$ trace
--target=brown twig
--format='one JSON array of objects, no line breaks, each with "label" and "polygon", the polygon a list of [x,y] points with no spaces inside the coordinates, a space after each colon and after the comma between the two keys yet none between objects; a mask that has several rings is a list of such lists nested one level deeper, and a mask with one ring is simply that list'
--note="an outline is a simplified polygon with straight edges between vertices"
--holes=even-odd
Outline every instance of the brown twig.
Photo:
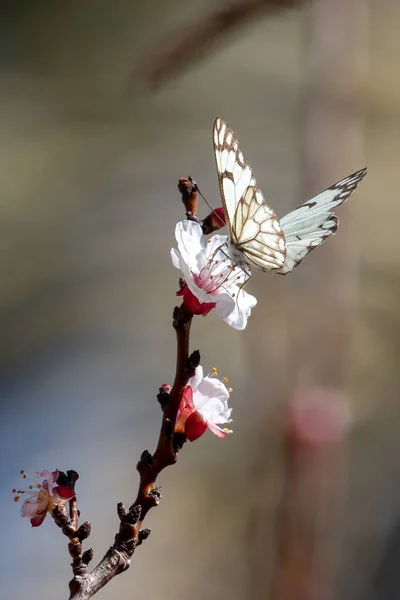
[{"label": "brown twig", "polygon": [[142,507],[140,525],[151,507],[158,505],[161,495],[161,488],[153,488],[159,473],[167,466],[174,464],[177,459],[177,451],[183,445],[181,439],[177,445],[174,433],[174,427],[182,395],[189,378],[194,375],[194,370],[199,363],[199,357],[192,355],[192,361],[189,360],[189,341],[190,329],[193,315],[186,310],[183,305],[174,309],[173,318],[173,326],[176,332],[177,344],[177,357],[175,381],[169,395],[168,401],[163,408],[163,420],[155,454],[151,455],[147,450],[143,452],[140,460],[137,465],[140,476],[139,490],[134,506]]},{"label": "brown twig", "polygon": [[187,218],[192,219],[198,222],[199,220],[197,216],[197,209],[198,189],[197,184],[191,176],[187,178],[180,178],[178,182],[178,188],[181,194],[183,205],[184,203]]},{"label": "brown twig", "polygon": [[146,66],[146,70],[142,72],[142,77],[147,85],[153,88],[157,88],[194,62],[204,56],[214,47],[223,40],[226,35],[245,22],[255,18],[262,12],[272,14],[277,11],[297,4],[296,0],[234,0],[222,7],[218,6],[214,11],[204,17],[188,25],[183,29],[173,33],[167,41],[162,42],[151,57],[141,57],[138,64]]},{"label": "brown twig", "polygon": [[54,514],[56,522],[70,539],[69,551],[73,559],[72,563],[74,576],[70,583],[70,600],[88,600],[114,577],[129,568],[131,558],[136,548],[150,535],[150,529],[142,529],[142,523],[148,511],[153,507],[158,505],[161,498],[161,488],[154,486],[158,476],[164,468],[175,463],[177,459],[177,454],[186,440],[184,435],[174,433],[174,428],[183,392],[200,361],[200,355],[197,350],[189,356],[189,343],[190,329],[193,316],[183,305],[174,309],[173,322],[177,340],[177,356],[175,380],[172,388],[163,385],[158,396],[163,413],[162,423],[157,446],[153,456],[147,449],[143,452],[137,466],[140,477],[139,487],[136,500],[129,509],[122,503],[118,503],[118,514],[120,521],[120,526],[113,545],[91,573],[86,572],[87,565],[94,555],[92,550],[82,553],[82,540],[90,534],[90,523],[84,523],[77,531],[72,524],[72,520],[63,506],[57,507]]},{"label": "brown twig", "polygon": [[[140,478],[138,493],[135,501],[129,509],[122,503],[118,503],[118,514],[120,521],[120,526],[113,545],[100,562],[91,572],[87,574],[87,565],[93,557],[92,549],[82,553],[82,542],[90,533],[90,523],[85,523],[78,528],[78,513],[75,497],[70,503],[69,515],[64,505],[57,506],[53,513],[55,521],[69,539],[69,552],[73,559],[72,566],[74,576],[69,585],[70,591],[70,600],[86,600],[90,598],[115,576],[129,568],[130,559],[136,549],[150,534],[150,529],[142,529],[143,522],[149,510],[158,505],[161,498],[161,487],[155,486],[158,476],[164,468],[176,462],[178,452],[186,441],[185,435],[174,433],[175,425],[183,392],[200,361],[200,355],[197,350],[189,356],[190,329],[193,316],[183,305],[173,310],[173,326],[176,333],[177,347],[176,371],[173,386],[162,386],[158,395],[163,414],[161,428],[156,449],[153,455],[147,450],[143,452],[137,465]],[[197,195],[195,183],[190,189],[186,199],[185,208],[195,216]],[[182,197],[185,191],[182,187]]]}]

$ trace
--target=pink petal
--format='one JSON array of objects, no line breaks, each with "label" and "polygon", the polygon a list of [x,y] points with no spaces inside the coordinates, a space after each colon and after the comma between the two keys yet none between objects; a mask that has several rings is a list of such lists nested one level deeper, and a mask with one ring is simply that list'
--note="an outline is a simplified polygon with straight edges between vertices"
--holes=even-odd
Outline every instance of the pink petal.
[{"label": "pink petal", "polygon": [[55,486],[53,489],[53,495],[58,495],[60,499],[65,500],[69,500],[75,497],[75,492],[66,486]]},{"label": "pink petal", "polygon": [[187,420],[193,412],[191,408],[185,407],[179,414],[176,423],[175,428],[175,432],[180,433],[184,433],[185,431],[185,425]]},{"label": "pink petal", "polygon": [[45,518],[47,514],[47,511],[40,515],[38,515],[30,520],[32,527],[37,527],[41,525]]},{"label": "pink petal", "polygon": [[182,411],[186,408],[190,408],[191,410],[195,410],[195,406],[193,400],[193,390],[192,388],[189,384],[185,389],[183,393],[181,402],[180,406],[180,410]]},{"label": "pink petal", "polygon": [[207,428],[207,421],[203,417],[198,411],[194,411],[187,419],[185,425],[185,433],[188,440],[192,442],[199,438],[202,434],[203,435]]},{"label": "pink petal", "polygon": [[223,438],[227,437],[227,434],[224,432],[216,425],[214,423],[208,422],[208,427],[212,433],[221,438]]}]

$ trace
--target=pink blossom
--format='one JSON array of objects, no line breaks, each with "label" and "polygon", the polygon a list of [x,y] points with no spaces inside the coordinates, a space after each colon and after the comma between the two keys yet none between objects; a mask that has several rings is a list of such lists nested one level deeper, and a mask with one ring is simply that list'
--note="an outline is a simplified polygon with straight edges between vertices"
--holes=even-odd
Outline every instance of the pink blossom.
[{"label": "pink blossom", "polygon": [[177,224],[175,234],[178,245],[178,250],[172,248],[171,253],[174,266],[180,269],[185,279],[185,284],[178,294],[182,296],[186,308],[194,314],[207,315],[214,307],[217,316],[226,322],[235,329],[242,330],[246,327],[248,318],[257,302],[256,298],[245,292],[244,285],[250,277],[250,273],[246,273],[237,264],[233,263],[227,251],[227,236],[214,235],[205,242],[204,236],[200,225],[193,221],[185,220]]},{"label": "pink blossom", "polygon": [[203,377],[203,368],[198,366],[194,377],[190,378],[188,384],[183,394],[176,424],[175,431],[179,433],[184,433],[189,441],[194,441],[204,434],[207,428],[219,437],[224,437],[232,431],[225,428],[223,430],[219,425],[232,422],[230,418],[232,409],[228,408],[228,401],[230,392],[223,382],[217,379],[215,370],[212,376]]},{"label": "pink blossom", "polygon": [[44,520],[48,512],[51,514],[57,505],[64,504],[70,500],[75,496],[75,492],[66,486],[56,485],[57,480],[59,476],[59,471],[50,472],[47,470],[35,473],[33,477],[28,476],[24,471],[20,471],[24,479],[30,479],[33,483],[28,486],[28,490],[12,490],[16,495],[14,498],[15,502],[19,500],[20,495],[25,494],[29,496],[23,503],[21,510],[22,516],[29,518],[33,527],[39,526]]}]

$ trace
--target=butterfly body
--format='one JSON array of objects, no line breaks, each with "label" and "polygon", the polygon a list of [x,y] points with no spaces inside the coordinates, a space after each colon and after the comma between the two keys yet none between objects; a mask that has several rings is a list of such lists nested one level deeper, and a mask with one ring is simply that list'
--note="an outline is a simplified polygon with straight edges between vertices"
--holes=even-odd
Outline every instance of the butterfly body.
[{"label": "butterfly body", "polygon": [[233,131],[222,118],[217,118],[214,124],[214,147],[221,197],[224,209],[229,237],[229,250],[232,258],[238,265],[285,274],[293,270],[310,251],[321,244],[337,230],[338,218],[330,211],[344,202],[355,189],[366,173],[365,168],[342,180],[280,219],[272,208],[267,204],[261,191],[257,186],[251,168],[240,149],[238,140]]}]

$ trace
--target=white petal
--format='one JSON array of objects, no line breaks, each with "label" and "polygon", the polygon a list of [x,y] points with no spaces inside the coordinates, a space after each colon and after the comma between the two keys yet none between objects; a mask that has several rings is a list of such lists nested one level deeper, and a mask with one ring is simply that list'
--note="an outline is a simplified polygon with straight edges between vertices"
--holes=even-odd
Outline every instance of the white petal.
[{"label": "white petal", "polygon": [[203,368],[200,364],[196,369],[195,375],[191,378],[189,379],[188,383],[192,388],[194,394],[197,390],[203,379]]},{"label": "white petal", "polygon": [[218,379],[214,377],[205,377],[201,383],[198,387],[198,391],[205,397],[212,398],[218,398],[222,402],[226,402],[229,398],[229,393],[226,387],[223,382]]},{"label": "white petal", "polygon": [[208,257],[214,254],[217,250],[221,249],[221,255],[223,252],[223,256],[229,259],[228,236],[224,235],[214,235],[208,239],[206,246],[206,253]]},{"label": "white petal", "polygon": [[[198,408],[199,411],[206,420],[215,423],[225,423],[229,418],[231,409],[230,409],[223,403],[221,403],[218,399],[214,398],[212,399],[208,399],[207,403],[203,405],[201,409]],[[227,419],[225,416],[225,412],[229,413]]]},{"label": "white petal", "polygon": [[[235,305],[233,310],[225,317],[220,317],[232,327],[238,330],[242,330],[246,328],[247,320],[251,313],[251,309],[257,304],[257,299],[243,290],[241,290],[239,294],[239,298]],[[215,310],[218,315],[218,304]]]},{"label": "white petal", "polygon": [[197,257],[204,254],[204,244],[203,233],[200,225],[193,221],[185,220],[177,223],[175,231],[175,236],[178,244],[178,248],[181,254],[183,259],[189,266],[193,270],[198,273]]},{"label": "white petal", "polygon": [[171,255],[173,266],[179,269],[180,267],[180,260],[181,256],[179,252],[174,248],[172,248],[171,251]]},{"label": "white petal", "polygon": [[192,286],[195,286],[192,273],[189,267],[180,254],[177,252],[178,257],[179,255],[179,267],[182,273],[184,278],[190,289],[192,289]]}]

